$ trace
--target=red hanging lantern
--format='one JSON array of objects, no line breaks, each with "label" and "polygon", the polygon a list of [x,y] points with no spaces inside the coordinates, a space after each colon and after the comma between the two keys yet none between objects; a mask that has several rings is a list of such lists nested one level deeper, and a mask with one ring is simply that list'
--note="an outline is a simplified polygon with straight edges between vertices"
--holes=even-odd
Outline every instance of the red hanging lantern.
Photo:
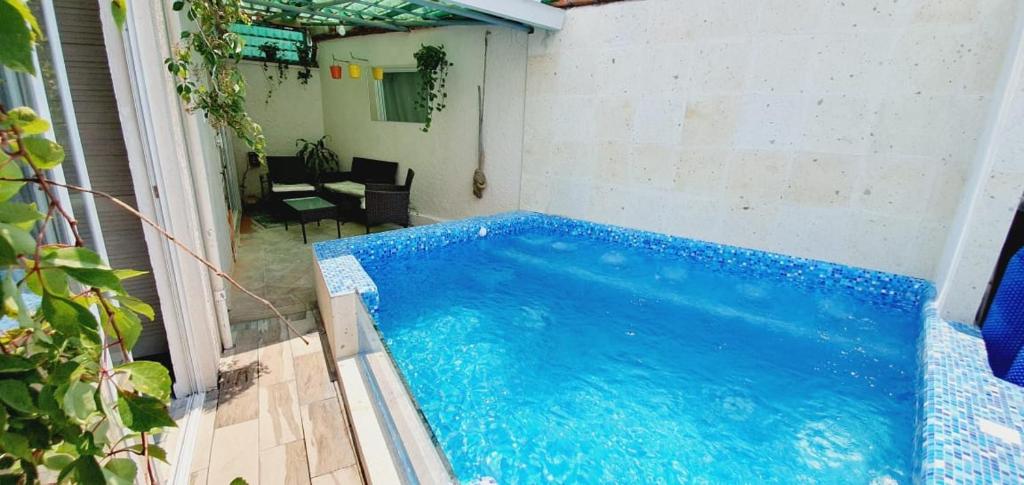
[{"label": "red hanging lantern", "polygon": [[332,79],[341,79],[343,75],[342,66],[335,64],[329,67],[330,73]]}]

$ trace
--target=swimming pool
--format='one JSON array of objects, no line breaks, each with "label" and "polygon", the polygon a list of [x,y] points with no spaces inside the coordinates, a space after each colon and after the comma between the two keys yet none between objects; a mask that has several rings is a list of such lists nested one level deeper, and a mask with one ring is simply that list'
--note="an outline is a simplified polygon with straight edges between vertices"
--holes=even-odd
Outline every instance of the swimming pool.
[{"label": "swimming pool", "polygon": [[909,481],[913,451],[916,345],[920,324],[920,312],[867,305],[840,292],[816,293],[786,285],[784,281],[764,281],[711,271],[702,265],[642,249],[535,229],[518,235],[477,240],[431,253],[429,258],[412,256],[365,268],[377,285],[382,303],[376,319],[386,342],[460,479],[491,475],[500,483],[672,482],[702,480],[712,483],[813,481],[859,483]]},{"label": "swimming pool", "polygon": [[[920,305],[930,287],[920,280],[551,217],[518,214],[532,223],[506,224],[502,217],[436,237],[431,243],[397,234],[385,245],[366,244],[353,251],[376,285],[376,294],[366,295],[384,340],[460,480],[490,475],[500,483],[571,482],[910,482],[913,470],[918,337],[921,326]],[[317,247],[319,258],[339,248]]]}]

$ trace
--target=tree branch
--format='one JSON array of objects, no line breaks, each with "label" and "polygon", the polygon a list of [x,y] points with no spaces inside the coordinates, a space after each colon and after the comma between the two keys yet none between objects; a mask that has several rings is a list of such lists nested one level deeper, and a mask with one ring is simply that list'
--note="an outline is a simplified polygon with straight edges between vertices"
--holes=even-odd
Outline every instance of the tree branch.
[{"label": "tree branch", "polygon": [[[308,345],[310,343],[275,306],[268,300],[257,295],[243,286],[228,274],[184,244],[178,241],[176,237],[151,219],[127,203],[107,193],[78,186],[47,180],[47,184],[64,188],[78,192],[87,193],[105,199],[138,218],[147,225],[151,227],[184,252],[204,265],[217,276],[224,279],[240,291],[261,303],[269,309],[284,323],[288,330]],[[0,181],[25,182],[43,185],[38,178],[24,178],[18,179],[0,178]]]}]

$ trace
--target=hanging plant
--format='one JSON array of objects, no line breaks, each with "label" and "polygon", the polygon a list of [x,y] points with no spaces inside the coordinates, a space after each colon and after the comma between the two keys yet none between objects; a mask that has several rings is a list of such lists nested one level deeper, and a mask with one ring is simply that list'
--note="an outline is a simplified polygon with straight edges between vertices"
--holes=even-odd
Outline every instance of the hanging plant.
[{"label": "hanging plant", "polygon": [[448,61],[445,50],[443,45],[421,45],[421,49],[414,54],[417,64],[417,70],[420,74],[421,82],[418,98],[415,105],[425,112],[425,122],[422,132],[428,132],[432,123],[432,116],[434,112],[440,112],[445,109],[447,96],[446,87],[447,70],[455,64]]},{"label": "hanging plant", "polygon": [[[181,32],[181,44],[175,48],[173,56],[164,60],[168,70],[174,77],[176,91],[190,111],[201,110],[214,128],[228,127],[256,153],[261,161],[265,158],[265,138],[260,127],[248,114],[245,109],[246,83],[237,66],[242,57],[244,42],[240,36],[230,30],[233,24],[250,24],[251,20],[243,9],[241,0],[175,0],[172,8],[177,11],[184,11],[187,18],[194,23],[194,30]],[[116,0],[115,4],[124,4],[124,0]]]},{"label": "hanging plant", "polygon": [[307,85],[312,76],[312,71],[311,67],[313,66],[315,57],[312,44],[296,42],[296,50],[298,57],[300,68],[296,75],[296,77],[302,85]]},{"label": "hanging plant", "polygon": [[[277,86],[281,85],[286,77],[287,71],[287,67],[283,60],[279,58],[280,51],[280,47],[272,43],[264,43],[258,47],[263,55],[263,61],[262,65],[267,85],[265,104],[269,103]],[[270,73],[269,63],[273,63],[276,62],[278,74],[276,78]]]}]

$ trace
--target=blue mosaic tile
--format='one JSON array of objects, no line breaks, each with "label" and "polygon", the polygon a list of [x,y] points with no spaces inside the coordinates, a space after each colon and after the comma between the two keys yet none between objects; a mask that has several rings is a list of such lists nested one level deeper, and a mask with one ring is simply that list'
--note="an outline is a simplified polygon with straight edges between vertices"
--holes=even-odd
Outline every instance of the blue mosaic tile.
[{"label": "blue mosaic tile", "polygon": [[377,308],[379,301],[378,291],[376,285],[353,255],[342,255],[323,259],[318,258],[318,262],[327,287],[328,292],[331,297],[357,292],[371,311]]},{"label": "blue mosaic tile", "polygon": [[410,229],[315,243],[312,248],[318,260],[353,254],[363,265],[377,264],[397,255],[424,252],[481,237],[492,237],[520,233],[527,230],[540,229],[566,235],[593,239],[642,248],[691,260],[718,271],[746,275],[753,278],[783,280],[790,284],[816,291],[827,292],[842,291],[869,303],[916,311],[933,293],[932,286],[924,280],[830,263],[614,226],[531,212],[510,212],[501,214],[416,227]]},{"label": "blue mosaic tile", "polygon": [[924,330],[922,334],[918,427],[918,477],[926,484],[952,483],[973,484],[1011,484],[1024,483],[1024,447],[985,433],[981,428],[983,420],[1009,428],[1019,434],[1024,433],[1024,388],[995,377],[991,372],[980,330],[972,325],[944,321],[938,315],[934,305],[928,304],[923,311]]},{"label": "blue mosaic tile", "polygon": [[992,376],[979,330],[973,326],[943,321],[937,315],[932,302],[934,290],[930,283],[919,279],[824,262],[530,212],[512,212],[313,244],[313,248],[332,293],[358,291],[372,313],[380,303],[376,288],[362,267],[381,264],[398,255],[423,254],[482,237],[498,237],[538,229],[558,234],[588,238],[647,249],[693,261],[722,272],[760,279],[780,280],[816,292],[842,292],[869,304],[922,312],[923,331],[920,344],[920,379],[916,479],[924,483],[1024,483],[1024,448],[985,433],[980,428],[981,419],[1020,432],[1024,429],[1024,389]]}]

